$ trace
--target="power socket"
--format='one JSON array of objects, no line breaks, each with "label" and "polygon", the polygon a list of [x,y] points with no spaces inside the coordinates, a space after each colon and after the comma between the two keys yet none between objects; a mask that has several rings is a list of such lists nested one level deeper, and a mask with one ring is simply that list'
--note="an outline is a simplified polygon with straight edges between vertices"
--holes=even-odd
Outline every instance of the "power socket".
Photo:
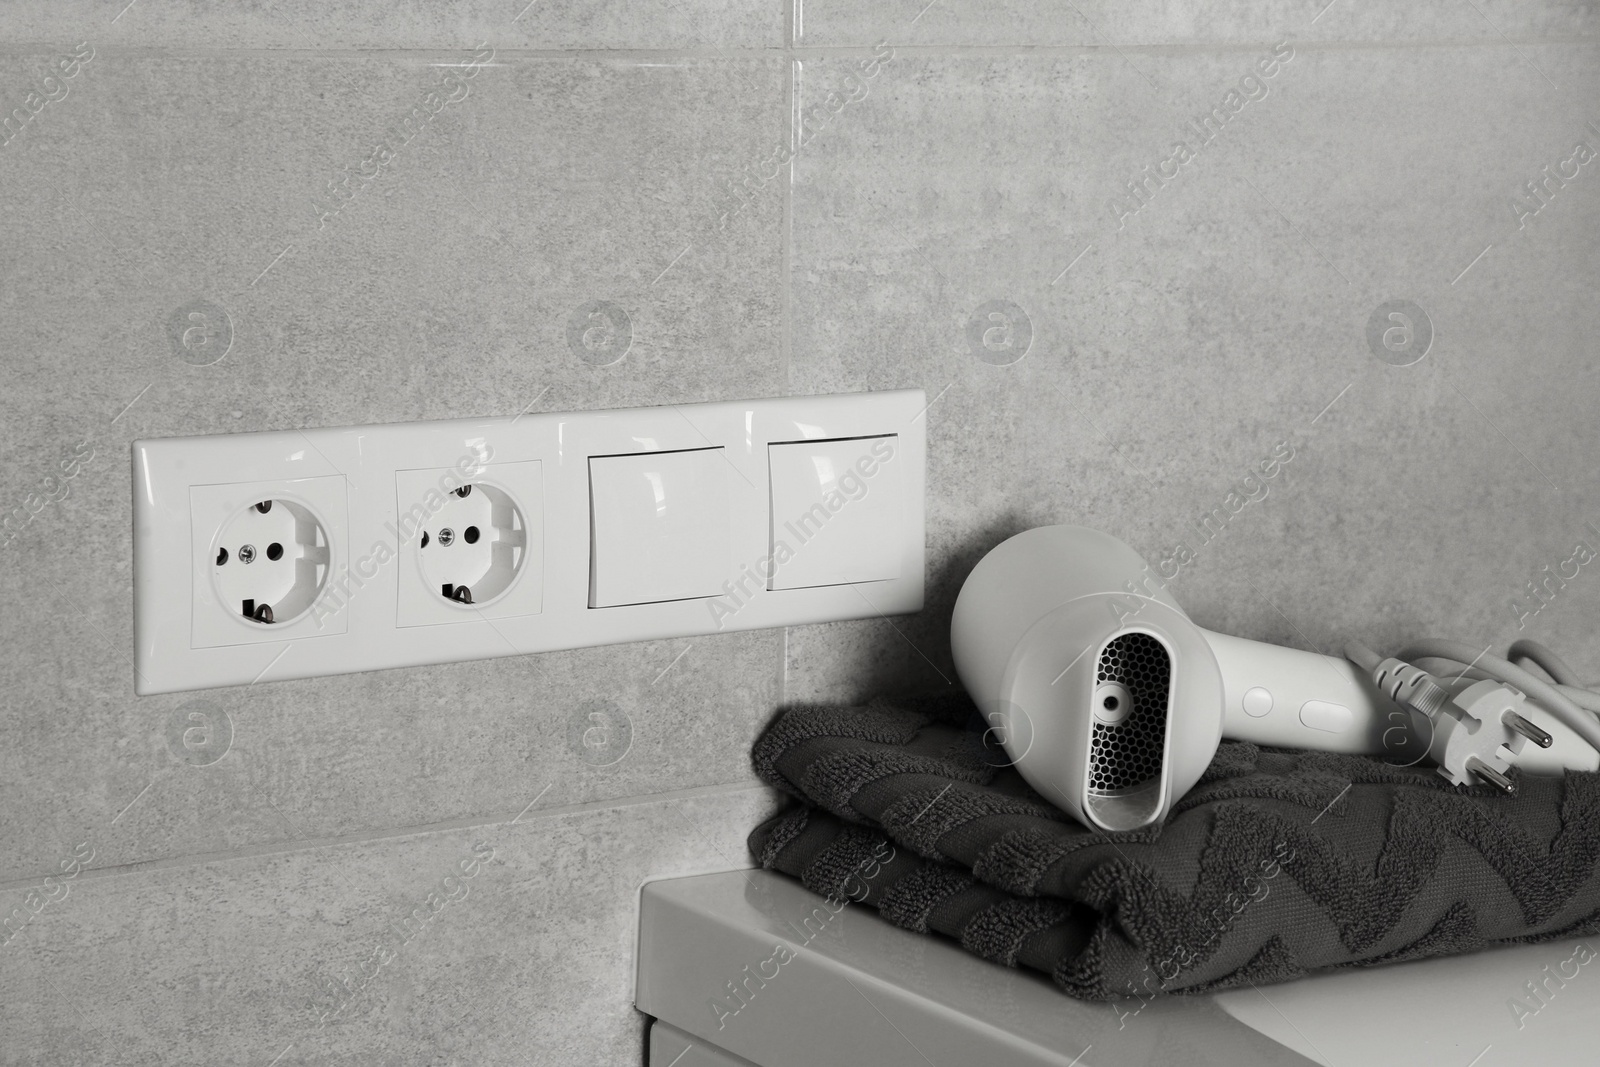
[{"label": "power socket", "polygon": [[286,480],[191,486],[189,494],[193,552],[191,646],[196,649],[345,633],[347,614],[337,609],[314,618],[313,608],[343,568],[348,526],[346,479],[341,475]]},{"label": "power socket", "polygon": [[437,625],[538,614],[542,608],[543,574],[543,494],[541,461],[529,461],[396,472],[397,519],[394,527],[401,545],[397,625],[403,627]]},{"label": "power socket", "polygon": [[194,689],[905,613],[923,606],[926,396],[918,389],[865,394],[725,401],[630,409],[145,440],[133,443],[135,678],[141,695]]}]

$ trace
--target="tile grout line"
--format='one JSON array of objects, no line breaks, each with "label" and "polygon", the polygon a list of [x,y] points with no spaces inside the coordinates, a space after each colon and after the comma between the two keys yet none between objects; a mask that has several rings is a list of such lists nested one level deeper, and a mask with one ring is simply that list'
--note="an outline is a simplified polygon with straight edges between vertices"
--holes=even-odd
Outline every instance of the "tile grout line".
[{"label": "tile grout line", "polygon": [[[1105,53],[1182,56],[1238,53],[1250,54],[1278,43],[1282,37],[1226,41],[1177,41],[1137,43],[1115,42],[1048,45],[1005,44],[985,45],[951,44],[895,44],[896,54],[936,56],[1011,57],[1070,57]],[[1487,48],[1501,49],[1518,45],[1537,46],[1566,45],[1585,47],[1600,46],[1600,34],[1594,35],[1529,36],[1504,39],[1485,37],[1464,38],[1430,37],[1420,39],[1386,40],[1356,38],[1320,40],[1292,38],[1297,49],[1303,47],[1309,51],[1340,51]],[[873,55],[871,45],[840,44],[836,45],[795,45],[792,51],[799,56],[822,58],[853,58]]]},{"label": "tile grout line", "polygon": [[[1247,55],[1277,42],[1263,38],[1237,41],[1176,41],[1140,44],[982,45],[896,45],[896,53],[915,56],[1072,58],[1116,51],[1133,54],[1182,56],[1238,53]],[[685,59],[856,58],[874,55],[872,45],[800,45],[787,42],[782,46],[713,49],[680,48],[508,48],[496,50],[499,57],[559,59]],[[473,47],[472,43],[444,43],[425,46],[359,48],[177,47],[166,45],[128,46],[106,45],[102,54],[134,58],[217,59],[232,57],[300,59],[315,57],[391,59],[436,57],[441,50]],[[1506,38],[1430,38],[1394,41],[1351,39],[1325,40],[1295,39],[1295,46],[1310,51],[1364,51],[1565,46],[1600,47],[1600,35],[1561,35]],[[51,54],[71,45],[56,41],[43,40],[0,45],[0,57],[29,57]]]},{"label": "tile grout line", "polygon": [[[657,793],[570,804],[529,813],[525,809],[519,814],[504,813],[482,818],[465,818],[373,831],[363,831],[340,835],[310,836],[233,849],[186,853],[176,856],[82,869],[78,882],[130,876],[155,871],[202,866],[210,864],[314,851],[332,846],[357,845],[481,827],[508,825],[517,819],[523,828],[541,819],[553,819],[578,814],[747,793],[772,793],[773,789],[758,781],[685,788]],[[16,878],[0,881],[0,894],[38,887],[52,871],[30,878]]]},{"label": "tile grout line", "polygon": [[793,296],[791,287],[793,244],[793,185],[798,152],[796,142],[798,126],[795,120],[795,110],[798,105],[796,85],[799,70],[794,52],[795,10],[801,0],[792,0],[787,6],[784,35],[784,84],[782,96],[783,115],[780,135],[791,152],[781,192],[780,284],[782,288],[781,300],[780,357],[785,389],[792,390],[793,348],[792,332],[793,312]]},{"label": "tile grout line", "polygon": [[[781,190],[780,281],[781,291],[780,356],[783,389],[789,393],[793,393],[793,298],[792,275],[794,231],[793,222],[793,185],[799,154],[797,140],[799,126],[796,114],[799,103],[797,83],[801,69],[795,52],[796,38],[803,0],[790,0],[785,6],[783,38],[783,76],[781,137],[791,152]],[[782,707],[787,698],[790,627],[785,626],[782,631],[777,678],[778,705]]]}]

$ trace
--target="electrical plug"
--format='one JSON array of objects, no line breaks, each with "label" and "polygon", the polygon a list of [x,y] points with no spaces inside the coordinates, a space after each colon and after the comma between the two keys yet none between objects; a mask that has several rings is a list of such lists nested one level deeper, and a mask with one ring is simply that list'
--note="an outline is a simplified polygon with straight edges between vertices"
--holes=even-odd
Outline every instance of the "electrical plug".
[{"label": "electrical plug", "polygon": [[1527,698],[1518,690],[1494,680],[1478,680],[1448,699],[1433,720],[1434,729],[1429,748],[1430,757],[1437,761],[1439,773],[1456,785],[1473,784],[1476,778],[1487,782],[1509,795],[1516,791],[1508,772],[1515,758],[1530,740],[1541,748],[1550,748],[1554,738],[1522,713]]},{"label": "electrical plug", "polygon": [[1417,667],[1393,656],[1374,663],[1377,657],[1363,647],[1352,645],[1346,652],[1356,662],[1370,671],[1379,691],[1407,709],[1426,717],[1432,726],[1428,755],[1438,764],[1438,772],[1456,786],[1486,782],[1509,795],[1515,793],[1515,784],[1508,774],[1513,761],[1529,740],[1545,750],[1551,747],[1554,737],[1523,714],[1527,699],[1523,693],[1504,683],[1486,679],[1463,686],[1445,683]]}]

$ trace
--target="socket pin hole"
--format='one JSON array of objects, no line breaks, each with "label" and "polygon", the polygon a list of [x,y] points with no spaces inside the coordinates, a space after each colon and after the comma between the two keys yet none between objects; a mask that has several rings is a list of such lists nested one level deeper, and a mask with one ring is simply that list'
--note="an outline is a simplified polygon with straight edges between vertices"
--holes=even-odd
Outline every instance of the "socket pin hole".
[{"label": "socket pin hole", "polygon": [[425,548],[429,543],[429,535],[427,531],[423,531],[419,548],[420,547]]},{"label": "socket pin hole", "polygon": [[1117,696],[1113,695],[1109,695],[1103,698],[1103,707],[1108,711],[1115,711],[1119,706],[1119,700]]},{"label": "socket pin hole", "polygon": [[473,604],[473,599],[469,586],[462,585],[456,587],[452,595],[453,599],[464,604]]},{"label": "socket pin hole", "polygon": [[472,492],[472,486],[469,484],[461,487],[454,491],[457,496],[461,498],[467,497]]},{"label": "socket pin hole", "polygon": [[464,540],[469,544],[475,544],[479,539],[480,534],[479,529],[475,526],[470,526],[465,529],[463,536]]},{"label": "socket pin hole", "polygon": [[[208,548],[197,545],[198,563],[210,564],[218,616],[242,620],[242,625],[276,624],[274,631],[290,626],[313,609],[331,580],[330,531],[309,507],[288,499],[250,493]],[[268,639],[270,635],[257,630],[255,640]]]}]

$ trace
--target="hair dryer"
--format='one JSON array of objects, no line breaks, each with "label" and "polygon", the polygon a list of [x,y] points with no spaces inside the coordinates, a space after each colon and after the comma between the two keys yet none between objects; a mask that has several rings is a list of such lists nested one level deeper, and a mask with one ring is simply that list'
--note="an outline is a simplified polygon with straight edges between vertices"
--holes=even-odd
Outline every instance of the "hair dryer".
[{"label": "hair dryer", "polygon": [[[1207,631],[1193,623],[1136,551],[1112,536],[1082,527],[1048,526],[1018,534],[993,549],[968,576],[955,604],[951,637],[955,664],[964,685],[1025,781],[1085,824],[1109,831],[1128,831],[1157,822],[1194,785],[1209,764],[1222,737],[1277,747],[1386,756],[1403,766],[1432,756],[1454,782],[1486,781],[1510,791],[1509,765],[1539,774],[1600,767],[1600,721],[1577,704],[1600,709],[1600,697],[1572,685],[1551,686],[1495,657],[1478,656],[1478,665],[1445,682],[1399,659],[1382,660],[1357,645],[1350,650],[1362,663]],[[1428,641],[1421,654],[1447,664],[1464,646]],[[1518,689],[1500,683],[1512,675],[1478,669],[1490,661],[1511,671]]]}]

